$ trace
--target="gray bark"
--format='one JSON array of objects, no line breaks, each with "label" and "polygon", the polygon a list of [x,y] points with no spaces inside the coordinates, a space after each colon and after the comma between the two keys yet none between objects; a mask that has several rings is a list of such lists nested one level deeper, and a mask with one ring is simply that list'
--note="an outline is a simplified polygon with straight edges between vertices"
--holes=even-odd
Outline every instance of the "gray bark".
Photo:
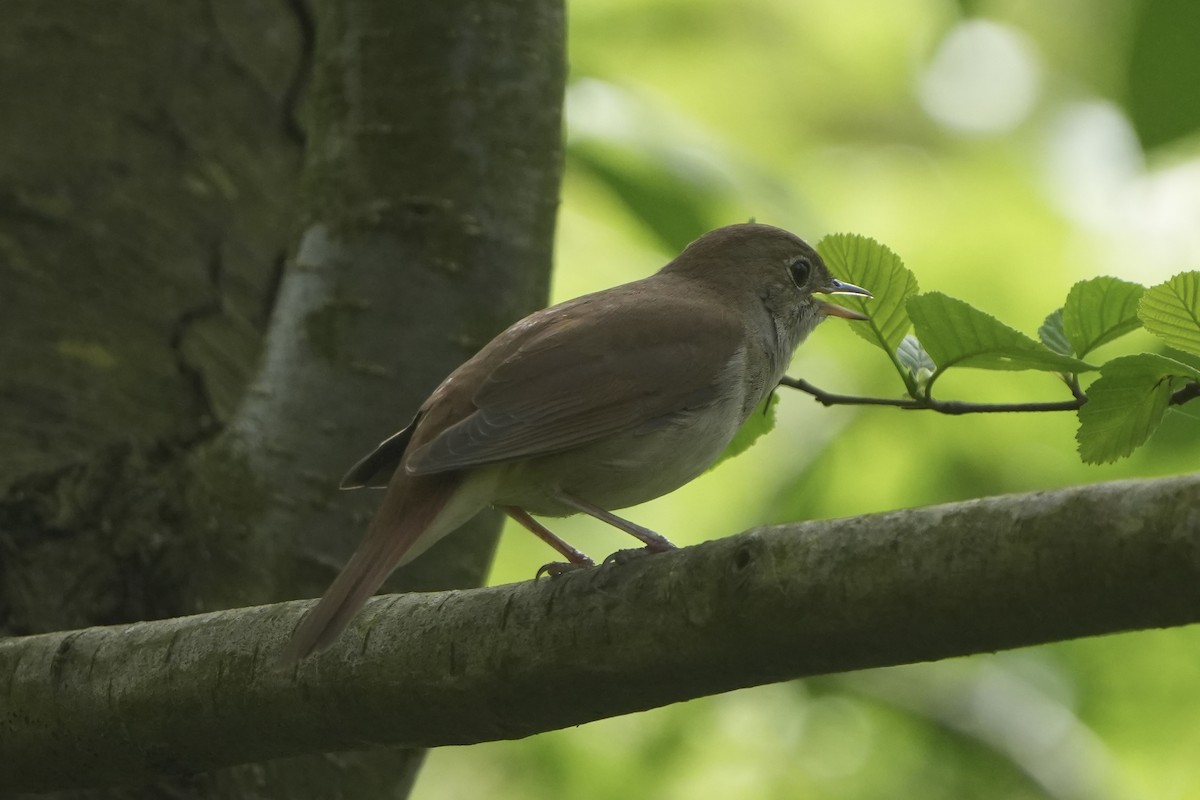
[{"label": "gray bark", "polygon": [[[0,627],[14,635],[163,617],[321,593],[358,538],[375,497],[335,491],[341,470],[407,420],[434,383],[502,328],[545,303],[561,159],[560,112],[565,69],[562,7],[558,0],[412,5],[373,0],[306,3],[298,0],[254,4],[216,1],[110,5],[16,3],[3,26],[0,158],[0,267],[4,272],[0,441],[7,450],[0,478]],[[102,796],[404,796],[421,754],[396,752],[285,760],[221,771]],[[453,537],[395,587],[427,588],[475,585],[482,579],[498,527],[494,516]]]}]

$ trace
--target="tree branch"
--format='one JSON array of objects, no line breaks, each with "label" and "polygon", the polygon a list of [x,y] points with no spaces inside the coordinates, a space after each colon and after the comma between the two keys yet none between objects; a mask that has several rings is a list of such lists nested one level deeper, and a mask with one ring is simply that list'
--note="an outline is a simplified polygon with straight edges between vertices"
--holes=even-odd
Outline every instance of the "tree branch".
[{"label": "tree branch", "polygon": [[1170,479],[1114,483],[758,530],[675,552],[542,580],[477,590],[388,596],[372,603],[334,649],[299,665],[281,665],[275,658],[307,604],[296,602],[169,620],[0,641],[0,790],[28,791],[129,782],[300,753],[388,745],[433,746],[515,738],[741,687],[804,676],[937,659],[1098,634],[1200,622],[1200,474]]},{"label": "tree branch", "polygon": [[1169,401],[1169,405],[1182,405],[1200,396],[1200,382],[1192,381],[1173,393]]},{"label": "tree branch", "polygon": [[948,415],[961,415],[973,413],[991,413],[1069,411],[1078,410],[1088,400],[1077,387],[1073,388],[1074,399],[1068,401],[1017,403],[975,403],[960,401],[943,401],[932,398],[880,398],[837,394],[823,390],[804,380],[785,376],[781,381],[781,385],[797,389],[812,396],[824,406],[845,405],[870,405],[895,407],[912,410],[929,410]]},{"label": "tree branch", "polygon": [[[1017,403],[976,403],[961,401],[941,401],[931,397],[919,398],[882,398],[839,394],[826,391],[804,380],[785,376],[779,384],[808,393],[826,407],[838,405],[867,405],[895,407],[910,410],[929,410],[948,415],[961,415],[977,413],[1047,412],[1079,410],[1089,399],[1080,388],[1077,380],[1073,377],[1067,383],[1073,394],[1073,399],[1069,401]],[[1182,405],[1200,396],[1200,382],[1191,382],[1172,394],[1168,405]]]}]

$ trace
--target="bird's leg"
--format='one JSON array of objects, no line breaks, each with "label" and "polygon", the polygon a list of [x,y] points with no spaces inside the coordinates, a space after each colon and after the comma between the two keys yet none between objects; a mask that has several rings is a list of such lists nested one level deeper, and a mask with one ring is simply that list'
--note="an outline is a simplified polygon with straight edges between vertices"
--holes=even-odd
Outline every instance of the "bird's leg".
[{"label": "bird's leg", "polygon": [[529,515],[524,509],[514,506],[499,506],[501,510],[528,530],[536,535],[565,557],[568,562],[552,562],[544,565],[536,572],[535,579],[545,573],[554,577],[576,569],[595,566],[594,560],[562,539]]},{"label": "bird's leg", "polygon": [[[675,545],[656,532],[615,515],[608,511],[571,495],[563,493],[559,493],[556,498],[579,511],[605,522],[633,536],[643,542],[646,546],[645,551],[652,553],[664,552],[677,549]],[[611,555],[606,561],[614,560]]]}]

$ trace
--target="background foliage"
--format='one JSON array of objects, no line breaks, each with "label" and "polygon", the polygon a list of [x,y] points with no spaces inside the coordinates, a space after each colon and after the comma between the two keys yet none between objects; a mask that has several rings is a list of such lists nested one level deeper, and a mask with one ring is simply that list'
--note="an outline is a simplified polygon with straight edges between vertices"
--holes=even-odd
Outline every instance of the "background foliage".
[{"label": "background foliage", "polygon": [[[789,228],[812,240],[847,230],[885,241],[919,277],[922,289],[962,298],[1031,336],[1078,281],[1104,274],[1149,286],[1200,266],[1200,106],[1195,102],[1200,6],[1189,0],[974,0],[754,0],[591,0],[571,7],[568,167],[559,230],[556,300],[646,275],[704,229],[751,218]],[[1190,699],[1200,693],[1200,630],[1188,629],[1110,637],[959,661],[842,676],[740,692],[517,742],[435,751],[414,796],[423,800],[464,797],[563,798],[853,797],[1200,798],[1200,731]],[[749,451],[672,495],[633,511],[630,516],[685,545],[771,522],[847,515],[1010,492],[1195,470],[1200,462],[1200,424],[1192,412],[1171,410],[1150,443],[1116,465],[1085,466],[1076,450],[1074,413],[946,417],[887,409],[821,408],[804,394],[782,391],[776,430]],[[837,320],[822,327],[802,349],[791,372],[829,390],[852,394],[898,394],[895,374],[870,345]],[[967,369],[938,381],[939,397],[987,401],[1065,400],[1062,384],[1050,373],[984,373]],[[532,536],[506,531],[492,582],[526,579],[550,555]],[[601,525],[569,519],[555,529],[597,557],[627,544]],[[1096,350],[1102,362],[1128,351],[1165,351],[1143,330]]]}]

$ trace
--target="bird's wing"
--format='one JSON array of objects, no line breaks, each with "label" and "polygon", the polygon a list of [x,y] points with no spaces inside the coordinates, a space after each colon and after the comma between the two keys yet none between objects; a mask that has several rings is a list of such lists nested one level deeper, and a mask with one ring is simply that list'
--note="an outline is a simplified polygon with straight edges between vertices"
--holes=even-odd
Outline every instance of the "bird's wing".
[{"label": "bird's wing", "polygon": [[553,308],[534,316],[497,366],[479,377],[470,408],[461,409],[454,420],[431,438],[418,437],[405,463],[409,474],[424,474],[561,452],[616,433],[650,427],[674,413],[715,402],[719,383],[742,342],[741,328],[736,316],[719,304],[698,304],[683,298],[648,298],[638,293],[619,295],[607,291],[579,303]]}]

